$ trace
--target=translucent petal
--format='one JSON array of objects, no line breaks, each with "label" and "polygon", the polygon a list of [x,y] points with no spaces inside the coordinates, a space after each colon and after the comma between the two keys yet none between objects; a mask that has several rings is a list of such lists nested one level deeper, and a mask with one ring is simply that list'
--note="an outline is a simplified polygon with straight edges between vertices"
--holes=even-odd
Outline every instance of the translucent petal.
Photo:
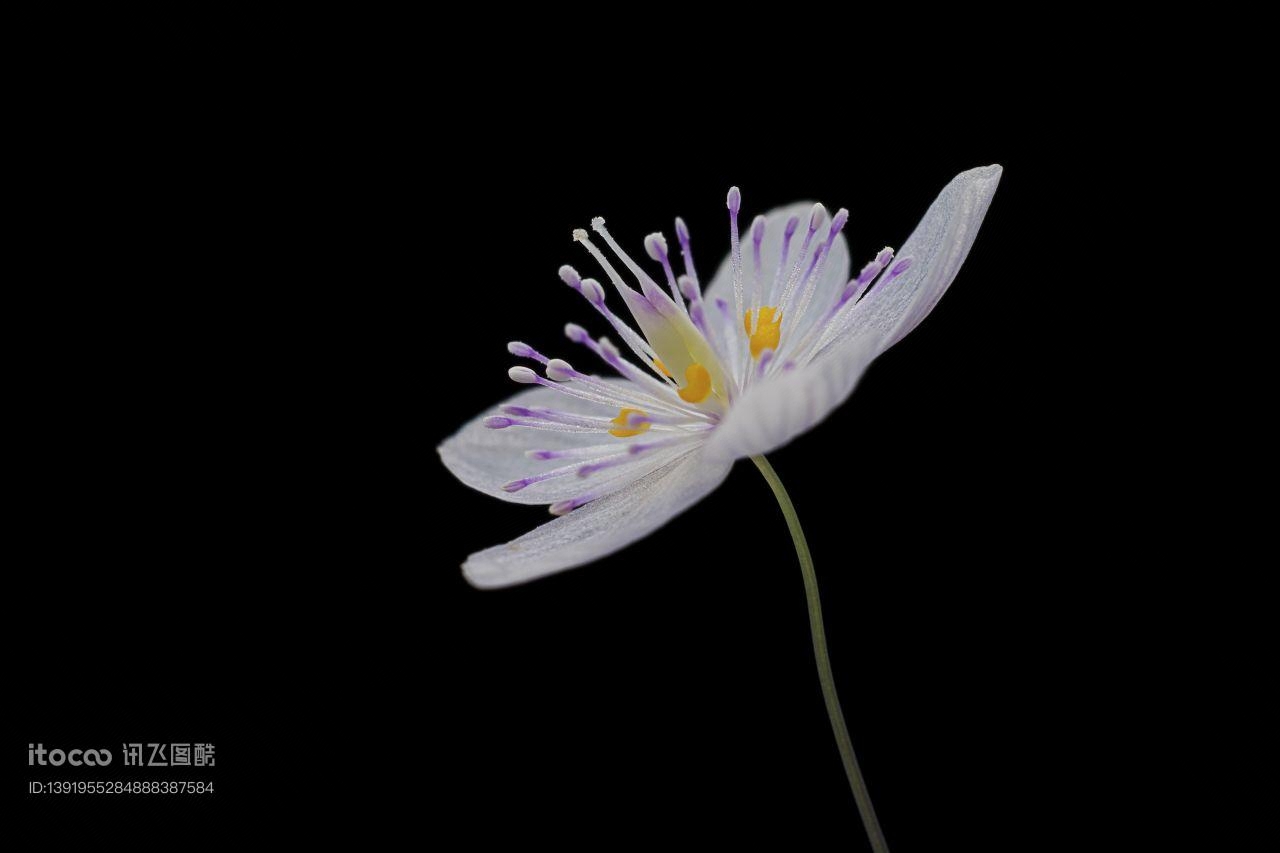
[{"label": "translucent petal", "polygon": [[713,431],[707,447],[707,454],[714,459],[733,460],[772,451],[816,425],[848,397],[877,352],[875,339],[855,338],[846,341],[820,359],[804,367],[776,374],[759,384],[751,386],[730,410],[724,421]]},{"label": "translucent petal", "polygon": [[999,164],[970,170],[957,176],[942,190],[910,237],[898,252],[891,267],[910,257],[912,266],[885,286],[875,285],[854,309],[853,321],[846,334],[870,334],[880,338],[882,351],[900,340],[931,312],[953,280],[971,248],[1000,179],[1002,170]]},{"label": "translucent petal", "polygon": [[[438,447],[444,465],[463,483],[486,494],[511,502],[529,504],[548,504],[577,497],[588,491],[603,493],[620,488],[671,460],[673,453],[658,451],[632,465],[599,472],[586,479],[571,475],[532,484],[516,492],[508,492],[501,488],[504,484],[567,464],[566,460],[534,460],[524,454],[530,449],[561,450],[616,442],[619,451],[624,450],[633,439],[617,439],[605,433],[556,432],[517,426],[493,430],[482,425],[486,418],[504,413],[497,406],[470,421]],[[517,394],[502,404],[529,407],[542,407],[583,415],[615,417],[619,410],[570,397],[549,388],[538,387]],[[606,380],[625,390],[635,387],[623,380]],[[650,440],[655,436],[651,431],[640,440]]]},{"label": "translucent petal", "polygon": [[510,542],[471,555],[463,565],[464,576],[475,586],[485,588],[513,585],[586,563],[614,552],[652,532],[714,490],[725,478],[731,466],[729,461],[712,462],[700,451],[696,450],[635,482],[624,490],[590,503],[564,516],[557,518]]}]

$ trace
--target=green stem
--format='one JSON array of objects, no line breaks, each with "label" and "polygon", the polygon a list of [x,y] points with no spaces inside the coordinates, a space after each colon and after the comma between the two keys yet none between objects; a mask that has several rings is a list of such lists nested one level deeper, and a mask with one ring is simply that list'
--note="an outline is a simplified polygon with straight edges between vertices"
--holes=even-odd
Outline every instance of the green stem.
[{"label": "green stem", "polygon": [[805,585],[812,641],[825,703],[847,777],[873,851],[877,853],[888,853],[888,849],[855,755],[841,708],[828,655],[818,587],[812,559],[798,516],[784,486],[771,465],[763,455],[751,457],[772,489],[782,511],[794,542]]}]

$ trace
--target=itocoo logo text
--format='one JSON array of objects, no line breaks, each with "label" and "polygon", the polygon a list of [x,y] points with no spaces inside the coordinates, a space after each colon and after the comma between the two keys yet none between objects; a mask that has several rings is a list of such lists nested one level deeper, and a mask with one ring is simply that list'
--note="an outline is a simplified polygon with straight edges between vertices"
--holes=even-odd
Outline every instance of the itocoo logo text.
[{"label": "itocoo logo text", "polygon": [[61,767],[64,763],[73,766],[80,766],[84,765],[95,766],[109,765],[112,761],[112,753],[108,750],[89,750],[73,749],[65,752],[60,749],[46,750],[42,744],[29,744],[29,766],[45,766],[52,765]]}]

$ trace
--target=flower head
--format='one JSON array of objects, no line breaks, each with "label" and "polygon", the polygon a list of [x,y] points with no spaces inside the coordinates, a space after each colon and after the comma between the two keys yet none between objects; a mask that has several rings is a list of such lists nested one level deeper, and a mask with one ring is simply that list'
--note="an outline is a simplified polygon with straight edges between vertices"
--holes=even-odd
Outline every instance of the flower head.
[{"label": "flower head", "polygon": [[767,453],[817,424],[849,395],[870,362],[912,330],[934,307],[965,259],[1000,178],[1000,166],[965,171],[947,185],[899,252],[886,247],[850,278],[850,258],[842,231],[850,216],[844,208],[832,215],[820,204],[800,203],[756,217],[740,232],[741,192],[729,190],[730,253],[704,291],[695,269],[689,232],[680,218],[675,219],[676,252],[663,234],[650,234],[643,242],[652,275],[618,244],[600,217],[572,233],[602,272],[608,286],[568,265],[560,268],[561,280],[584,297],[618,336],[594,338],[578,324],[565,326],[566,337],[617,375],[601,376],[515,341],[507,346],[512,355],[530,362],[510,369],[511,380],[533,386],[469,423],[438,448],[445,466],[467,485],[507,501],[547,504],[555,519],[509,543],[473,554],[462,567],[469,582],[484,588],[519,583],[604,556],[648,534],[716,488],[737,458]]}]

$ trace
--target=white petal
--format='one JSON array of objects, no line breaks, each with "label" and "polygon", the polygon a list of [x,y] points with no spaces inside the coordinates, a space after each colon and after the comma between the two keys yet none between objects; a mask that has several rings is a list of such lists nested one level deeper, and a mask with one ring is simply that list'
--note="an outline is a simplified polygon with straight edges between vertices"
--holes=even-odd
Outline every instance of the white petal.
[{"label": "white petal", "polygon": [[734,406],[722,424],[713,433],[707,452],[715,458],[732,459],[769,452],[816,425],[847,398],[873,359],[911,330],[930,312],[955,276],[973,242],[999,180],[1002,168],[996,165],[963,172],[944,188],[893,263],[912,257],[912,266],[895,280],[873,288],[856,308],[852,328],[811,363],[752,387]]},{"label": "white petal", "polygon": [[969,170],[958,175],[943,189],[908,240],[899,251],[891,266],[907,258],[912,258],[911,268],[883,287],[876,284],[855,309],[854,320],[848,335],[873,334],[881,340],[881,352],[900,340],[931,312],[956,275],[973,243],[1000,179],[1002,169],[998,164]]},{"label": "white petal", "polygon": [[707,448],[707,454],[716,459],[731,460],[769,452],[783,445],[819,423],[848,397],[878,351],[876,339],[863,337],[845,340],[833,350],[806,366],[775,375],[762,383],[751,387],[734,405],[723,422],[713,432]]},{"label": "white petal", "polygon": [[[762,271],[766,292],[774,275],[781,250],[786,223],[791,216],[799,216],[799,224],[790,243],[787,266],[774,301],[785,287],[786,279],[806,236],[813,202],[799,202],[769,211],[766,217],[766,233],[761,245]],[[816,287],[804,317],[784,319],[784,335],[802,334],[816,317],[831,306],[842,291],[850,276],[850,257],[843,231],[835,239],[818,281],[807,285],[811,289]],[[713,300],[718,297],[734,305],[731,258],[726,256],[708,287],[704,287],[704,299]],[[746,303],[750,305],[754,270],[751,236],[748,228],[742,235],[743,290]],[[800,271],[801,277],[816,247],[825,241],[831,220],[829,216],[814,235],[810,250]]]},{"label": "white petal", "polygon": [[[655,450],[651,457],[627,466],[599,472],[586,479],[570,475],[532,484],[516,492],[502,490],[504,484],[579,460],[534,460],[525,455],[525,451],[538,449],[559,450],[617,442],[619,451],[626,449],[628,443],[604,433],[557,432],[517,426],[491,430],[482,424],[487,417],[503,413],[496,406],[466,424],[437,448],[443,463],[463,483],[486,494],[511,502],[529,504],[548,504],[577,497],[588,491],[605,493],[620,488],[669,461],[674,454]],[[519,393],[502,404],[546,408],[583,415],[614,417],[619,412],[601,405],[573,398],[549,388],[539,387]],[[625,388],[631,385],[624,380],[607,380]]]},{"label": "white petal", "polygon": [[614,552],[650,533],[715,489],[725,478],[731,466],[729,461],[712,462],[700,451],[695,451],[636,482],[626,489],[592,502],[564,516],[557,518],[510,542],[471,555],[462,566],[467,581],[478,587],[489,588],[513,585],[586,563]]}]

